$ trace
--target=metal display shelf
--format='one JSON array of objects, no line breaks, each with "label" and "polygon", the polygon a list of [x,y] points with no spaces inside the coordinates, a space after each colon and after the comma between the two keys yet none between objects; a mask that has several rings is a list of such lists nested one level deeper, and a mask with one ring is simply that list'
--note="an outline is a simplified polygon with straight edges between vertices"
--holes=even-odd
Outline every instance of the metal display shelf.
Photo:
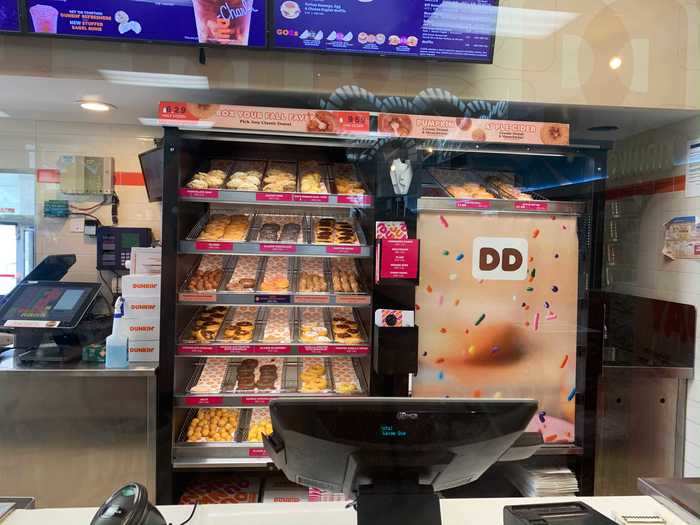
[{"label": "metal display shelf", "polygon": [[216,290],[191,290],[188,286],[196,272],[200,263],[194,265],[183,283],[178,294],[178,304],[214,306],[212,305],[252,305],[305,306],[339,306],[356,307],[369,306],[371,302],[370,287],[366,284],[370,280],[363,275],[362,270],[355,264],[355,270],[359,286],[356,292],[335,291],[332,269],[325,259],[323,273],[326,283],[326,290],[322,292],[299,291],[301,275],[303,270],[297,262],[299,258],[291,259],[289,267],[289,291],[283,292],[269,292],[261,291],[266,269],[266,264],[261,264],[253,277],[255,281],[254,291],[244,292],[227,290],[227,285],[233,278],[236,259],[231,260],[224,261],[224,267],[232,268],[223,273]]},{"label": "metal display shelf", "polygon": [[222,189],[198,189],[180,188],[179,193],[180,201],[195,202],[242,204],[292,206],[321,206],[325,208],[372,208],[374,199],[369,195],[312,194],[293,192],[281,192],[277,193],[248,191],[238,191]]},{"label": "metal display shelf", "polygon": [[263,356],[278,357],[287,356],[310,357],[356,357],[368,355],[370,351],[369,345],[342,345],[329,343],[324,345],[302,344],[276,345],[264,344],[248,344],[242,345],[214,343],[210,345],[184,344],[179,344],[176,351],[176,357],[224,356],[228,357],[247,356]]},{"label": "metal display shelf", "polygon": [[173,447],[173,468],[191,468],[195,467],[214,468],[221,468],[238,466],[251,467],[257,466],[264,467],[272,462],[264,448],[262,443],[247,441],[252,415],[252,410],[244,409],[240,411],[238,428],[236,430],[233,441],[225,442],[187,442],[187,430],[196,413],[196,409],[189,409]]},{"label": "metal display shelf", "polygon": [[294,293],[266,293],[262,292],[250,293],[210,292],[185,292],[179,292],[178,304],[199,305],[250,305],[301,306],[339,306],[356,307],[369,306],[371,302],[371,296],[367,294],[325,294],[300,292]]},{"label": "metal display shelf", "polygon": [[213,241],[197,239],[209,220],[209,216],[205,215],[195,226],[186,239],[179,242],[179,253],[184,254],[256,255],[277,256],[372,257],[372,247],[368,244],[362,228],[355,222],[355,232],[358,244],[313,244],[313,240],[310,222],[305,215],[299,217],[302,226],[303,242],[276,242],[252,241],[258,238],[262,218],[256,215],[253,219],[245,240],[237,241],[217,240]]},{"label": "metal display shelf", "polygon": [[[197,384],[203,368],[204,362],[198,364],[189,380],[184,392],[179,392],[174,395],[174,407],[198,408],[207,407],[238,407],[251,408],[263,406],[267,406],[272,399],[290,397],[350,397],[365,396],[367,391],[367,382],[360,362],[356,358],[352,361],[355,374],[360,386],[360,390],[352,394],[339,394],[334,392],[335,386],[331,370],[332,364],[330,359],[326,360],[326,371],[329,388],[327,392],[311,393],[300,393],[301,385],[300,374],[303,368],[301,361],[294,358],[282,361],[280,389],[272,391],[250,391],[226,392],[196,393],[191,392],[192,388]],[[236,380],[238,363],[232,360],[226,373],[224,384],[235,384]]]},{"label": "metal display shelf", "polygon": [[454,211],[472,213],[502,213],[560,215],[582,215],[585,209],[585,204],[580,202],[537,200],[476,199],[460,199],[448,197],[420,197],[418,201],[418,211]]}]

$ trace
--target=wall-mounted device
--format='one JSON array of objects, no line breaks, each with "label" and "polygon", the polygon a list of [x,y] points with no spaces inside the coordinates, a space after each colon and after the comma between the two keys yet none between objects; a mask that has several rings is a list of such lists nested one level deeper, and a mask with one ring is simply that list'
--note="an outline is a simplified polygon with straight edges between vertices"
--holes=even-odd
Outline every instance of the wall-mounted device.
[{"label": "wall-mounted device", "polygon": [[82,194],[97,195],[104,194],[108,195],[113,193],[114,159],[110,157],[72,156],[60,156],[58,163],[60,170],[61,191],[66,194]]},{"label": "wall-mounted device", "polygon": [[131,252],[131,248],[138,247],[151,247],[153,240],[152,230],[148,228],[139,228],[115,227],[110,226],[97,228],[97,269],[114,271],[119,270],[126,270],[126,263],[130,258]]}]

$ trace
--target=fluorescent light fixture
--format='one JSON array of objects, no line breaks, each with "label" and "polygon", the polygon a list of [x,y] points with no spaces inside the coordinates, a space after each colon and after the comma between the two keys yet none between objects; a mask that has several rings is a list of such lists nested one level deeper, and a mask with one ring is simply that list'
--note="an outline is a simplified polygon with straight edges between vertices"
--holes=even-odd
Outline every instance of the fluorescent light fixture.
[{"label": "fluorescent light fixture", "polygon": [[104,78],[111,83],[125,85],[168,88],[195,89],[209,90],[209,84],[208,77],[204,76],[172,74],[166,74],[142,72],[136,72],[116,70],[104,70],[98,70]]},{"label": "fluorescent light fixture", "polygon": [[0,111],[0,118],[10,118],[10,115],[7,113],[1,110]]},{"label": "fluorescent light fixture", "polygon": [[80,101],[79,103],[82,108],[89,111],[98,112],[107,112],[113,109],[116,109],[116,107],[110,104],[105,103],[96,101]]},{"label": "fluorescent light fixture", "polygon": [[491,36],[495,33],[497,37],[536,38],[545,38],[555,33],[580,15],[572,12],[508,7],[500,7],[482,4],[475,4],[452,1],[444,1],[433,13],[425,23],[425,27],[440,31],[461,32],[472,34],[479,34]]}]

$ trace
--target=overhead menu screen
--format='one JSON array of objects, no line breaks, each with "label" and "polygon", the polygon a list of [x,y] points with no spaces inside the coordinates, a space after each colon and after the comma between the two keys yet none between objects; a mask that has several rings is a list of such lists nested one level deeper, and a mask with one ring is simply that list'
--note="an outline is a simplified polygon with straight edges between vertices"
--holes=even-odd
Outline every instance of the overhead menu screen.
[{"label": "overhead menu screen", "polygon": [[38,0],[27,0],[28,27],[31,32],[57,35],[141,41],[180,43],[199,45],[262,47],[266,46],[266,17],[265,12],[266,0]]},{"label": "overhead menu screen", "polygon": [[0,325],[11,327],[61,328],[74,326],[82,316],[94,296],[97,285],[73,283],[53,283],[49,284],[35,283],[26,283],[19,286],[8,298],[8,302],[4,304],[0,312]]},{"label": "overhead menu screen", "polygon": [[486,63],[492,63],[499,0],[273,0],[273,44],[279,48],[315,50],[329,52],[433,58]]},{"label": "overhead menu screen", "polygon": [[16,32],[20,30],[18,10],[18,4],[17,0],[0,0],[0,32]]}]

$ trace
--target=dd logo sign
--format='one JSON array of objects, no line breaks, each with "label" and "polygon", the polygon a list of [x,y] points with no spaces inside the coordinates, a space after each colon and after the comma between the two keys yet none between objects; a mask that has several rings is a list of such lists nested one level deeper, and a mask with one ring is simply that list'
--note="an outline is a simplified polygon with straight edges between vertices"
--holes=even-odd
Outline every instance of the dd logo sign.
[{"label": "dd logo sign", "polygon": [[475,279],[496,280],[523,280],[527,279],[528,244],[526,239],[520,238],[494,237],[476,237],[473,242],[472,265],[472,274]]}]

